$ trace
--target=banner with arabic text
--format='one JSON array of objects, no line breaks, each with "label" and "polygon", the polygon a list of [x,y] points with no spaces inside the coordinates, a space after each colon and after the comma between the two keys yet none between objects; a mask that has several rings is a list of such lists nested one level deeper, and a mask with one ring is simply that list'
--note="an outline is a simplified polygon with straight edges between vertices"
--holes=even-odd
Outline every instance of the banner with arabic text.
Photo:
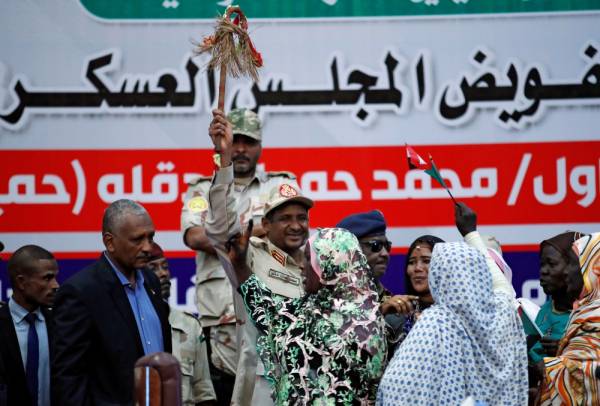
[{"label": "banner with arabic text", "polygon": [[[541,303],[545,297],[538,284],[537,243],[567,229],[589,232],[600,230],[600,1],[541,0],[493,2],[466,0],[339,1],[314,0],[240,2],[249,17],[251,37],[265,60],[258,82],[229,78],[225,108],[246,107],[255,110],[264,122],[262,164],[266,170],[294,171],[304,192],[317,202],[310,216],[311,228],[334,225],[343,215],[378,208],[384,212],[395,249],[385,284],[401,292],[405,249],[418,234],[431,233],[450,241],[460,238],[453,224],[453,207],[445,191],[420,171],[407,171],[404,144],[412,145],[424,158],[431,154],[455,197],[477,209],[481,232],[498,237],[515,276],[513,283],[519,294]],[[217,98],[218,73],[206,71],[206,58],[195,56],[194,45],[214,29],[213,19],[230,1],[136,0],[125,2],[78,0],[56,6],[53,2],[4,1],[1,7],[0,30],[3,40],[0,73],[0,239],[6,246],[5,259],[23,244],[36,243],[56,252],[65,278],[93,259],[102,248],[100,226],[103,209],[112,201],[123,196],[139,201],[149,209],[157,228],[157,238],[173,261],[175,285],[174,303],[192,309],[193,253],[183,245],[179,225],[182,195],[191,177],[212,174],[211,143],[206,133]],[[4,261],[0,266],[0,301],[9,293]]]}]

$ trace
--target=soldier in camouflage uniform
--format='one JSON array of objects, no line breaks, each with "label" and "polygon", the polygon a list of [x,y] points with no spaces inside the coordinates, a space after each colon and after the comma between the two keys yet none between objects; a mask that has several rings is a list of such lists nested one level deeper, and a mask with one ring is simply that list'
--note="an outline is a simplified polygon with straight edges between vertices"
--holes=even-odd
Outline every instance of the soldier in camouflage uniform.
[{"label": "soldier in camouflage uniform", "polygon": [[[244,330],[248,328],[253,329],[252,323],[248,323],[248,327],[236,329],[236,320],[240,327],[246,324],[246,311],[240,295],[232,287],[218,258],[205,233],[205,223],[208,212],[208,193],[211,183],[211,177],[201,177],[191,182],[185,198],[181,218],[185,244],[196,251],[196,298],[202,326],[210,328],[211,360],[214,366],[227,377],[235,374],[235,386],[231,400],[232,405],[250,405],[257,376],[263,373],[262,365],[257,365],[257,356],[254,344],[255,340],[245,338]],[[262,150],[261,124],[257,115],[248,109],[235,109],[226,117],[233,130],[233,193],[235,201],[235,210],[242,224],[246,224],[250,219],[254,219],[254,236],[263,236],[264,232],[260,226],[265,204],[269,191],[275,186],[285,183],[289,183],[298,187],[293,174],[286,172],[265,172],[256,166]],[[212,132],[224,124],[215,119],[211,125]],[[215,116],[225,120],[223,113],[215,110]],[[217,393],[221,396],[221,390],[216,382]]]},{"label": "soldier in camouflage uniform", "polygon": [[[182,383],[182,397],[183,405],[211,405],[215,404],[216,395],[211,381],[206,346],[206,341],[199,322],[195,315],[171,307],[169,315],[169,322],[171,326],[172,342],[172,355],[176,357],[180,364]],[[154,242],[147,267],[151,271],[160,279],[162,298],[167,301],[170,296],[170,271],[168,263],[160,246]]]}]

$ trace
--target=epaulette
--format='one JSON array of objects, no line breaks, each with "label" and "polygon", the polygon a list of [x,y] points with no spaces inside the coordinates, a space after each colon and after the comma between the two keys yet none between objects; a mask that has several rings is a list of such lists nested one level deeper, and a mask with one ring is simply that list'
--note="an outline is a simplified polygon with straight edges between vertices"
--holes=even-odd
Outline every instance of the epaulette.
[{"label": "epaulette", "polygon": [[281,176],[286,177],[292,179],[296,179],[296,175],[294,173],[287,171],[269,171],[271,172],[266,172],[266,175],[269,177],[276,177]]},{"label": "epaulette", "polygon": [[186,184],[190,185],[188,186],[192,186],[196,185],[202,181],[210,181],[212,180],[212,176],[199,176],[194,178]]},{"label": "epaulette", "polygon": [[266,250],[268,250],[268,245],[265,239],[259,237],[253,236],[251,236],[249,240],[250,244],[257,248],[262,248]]}]

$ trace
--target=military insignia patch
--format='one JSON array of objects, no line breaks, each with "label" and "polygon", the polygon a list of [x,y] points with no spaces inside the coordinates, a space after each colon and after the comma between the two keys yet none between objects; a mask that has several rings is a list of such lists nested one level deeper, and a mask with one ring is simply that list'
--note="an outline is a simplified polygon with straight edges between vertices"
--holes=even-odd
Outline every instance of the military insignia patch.
[{"label": "military insignia patch", "polygon": [[187,204],[188,209],[193,213],[197,213],[202,212],[208,209],[208,203],[207,201],[204,197],[198,196],[189,200]]},{"label": "military insignia patch", "polygon": [[280,252],[276,250],[272,250],[271,253],[272,257],[283,266],[285,267],[286,260],[285,259],[285,255]]},{"label": "military insignia patch", "polygon": [[279,189],[279,194],[283,197],[289,198],[298,196],[298,193],[291,185],[287,184],[282,184]]}]

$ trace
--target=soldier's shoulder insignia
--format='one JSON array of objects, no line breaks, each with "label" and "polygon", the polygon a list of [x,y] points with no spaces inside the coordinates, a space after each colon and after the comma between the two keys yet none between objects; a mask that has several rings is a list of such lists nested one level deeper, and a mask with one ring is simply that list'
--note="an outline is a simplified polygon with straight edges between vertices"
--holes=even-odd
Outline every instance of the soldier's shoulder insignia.
[{"label": "soldier's shoulder insignia", "polygon": [[296,175],[294,173],[286,171],[272,171],[270,172],[266,172],[266,175],[270,178],[279,177],[283,177],[291,179],[296,179]]},{"label": "soldier's shoulder insignia", "polygon": [[193,213],[197,213],[202,212],[208,209],[209,205],[208,206],[208,202],[204,197],[200,196],[195,196],[187,202],[187,208]]},{"label": "soldier's shoulder insignia", "polygon": [[189,187],[190,186],[194,186],[204,181],[210,181],[212,180],[212,176],[198,176],[193,178],[188,182]]}]

